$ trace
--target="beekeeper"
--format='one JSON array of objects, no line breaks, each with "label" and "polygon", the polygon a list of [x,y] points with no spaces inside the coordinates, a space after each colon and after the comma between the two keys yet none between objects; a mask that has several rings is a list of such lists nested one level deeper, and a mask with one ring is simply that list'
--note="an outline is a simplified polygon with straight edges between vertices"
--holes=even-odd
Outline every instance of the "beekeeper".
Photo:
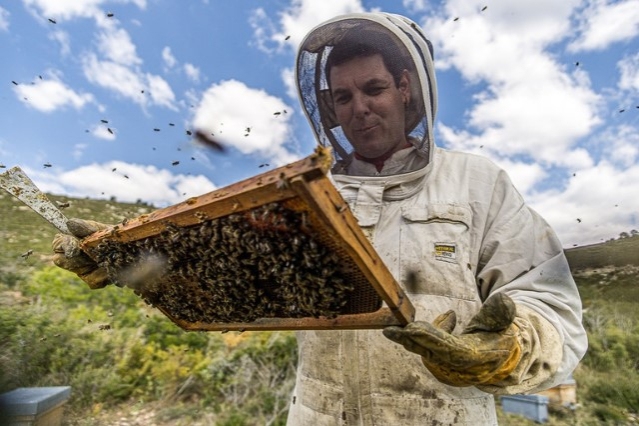
[{"label": "beekeeper", "polygon": [[561,246],[550,226],[534,211],[527,207],[505,172],[483,157],[437,148],[434,143],[434,118],[438,104],[432,47],[418,25],[401,16],[383,13],[341,15],[312,29],[300,46],[296,63],[297,85],[305,113],[320,144],[333,147],[335,161],[331,177],[381,257],[408,294],[416,309],[416,321],[406,326],[375,330],[298,332],[299,356],[298,372],[288,418],[288,425],[374,425],[451,424],[488,425],[497,423],[493,395],[534,392],[559,384],[572,372],[588,346],[581,320],[581,301]]}]

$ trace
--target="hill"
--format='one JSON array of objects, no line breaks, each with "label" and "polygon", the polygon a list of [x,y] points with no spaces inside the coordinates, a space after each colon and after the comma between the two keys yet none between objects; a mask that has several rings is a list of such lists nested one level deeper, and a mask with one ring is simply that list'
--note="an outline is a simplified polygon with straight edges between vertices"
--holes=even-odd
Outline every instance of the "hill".
[{"label": "hill", "polygon": [[[0,189],[0,240],[3,248],[0,252],[0,270],[6,268],[35,266],[43,264],[51,257],[51,242],[54,236],[58,231],[44,219],[16,198]],[[46,195],[52,202],[69,203],[69,207],[62,210],[66,217],[90,219],[110,224],[115,224],[126,218],[132,218],[154,210],[151,206],[141,203],[122,203],[111,200],[82,199],[55,195]],[[34,251],[28,258],[21,257],[30,250]]]},{"label": "hill", "polygon": [[621,238],[603,243],[579,247],[572,248],[565,251],[571,270],[576,271],[594,268],[600,268],[608,266],[615,266],[622,267],[630,265],[639,266],[639,235],[626,238]]}]

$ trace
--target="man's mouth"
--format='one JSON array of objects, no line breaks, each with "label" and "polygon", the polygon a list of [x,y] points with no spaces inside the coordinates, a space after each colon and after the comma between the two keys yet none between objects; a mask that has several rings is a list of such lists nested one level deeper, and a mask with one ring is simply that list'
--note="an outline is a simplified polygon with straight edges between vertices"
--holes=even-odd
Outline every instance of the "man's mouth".
[{"label": "man's mouth", "polygon": [[373,124],[375,125],[371,125],[363,127],[356,129],[356,132],[363,133],[364,133],[377,127],[377,124]]}]

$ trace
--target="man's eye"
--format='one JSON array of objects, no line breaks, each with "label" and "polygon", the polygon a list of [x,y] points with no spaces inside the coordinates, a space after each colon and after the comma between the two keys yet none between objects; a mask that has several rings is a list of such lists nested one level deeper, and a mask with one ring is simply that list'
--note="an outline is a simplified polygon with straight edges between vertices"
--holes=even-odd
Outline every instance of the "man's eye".
[{"label": "man's eye", "polygon": [[375,86],[368,88],[367,93],[370,95],[378,95],[382,93],[385,88],[380,86]]},{"label": "man's eye", "polygon": [[334,97],[334,102],[338,104],[343,104],[347,103],[350,99],[350,96],[346,95],[340,95]]}]

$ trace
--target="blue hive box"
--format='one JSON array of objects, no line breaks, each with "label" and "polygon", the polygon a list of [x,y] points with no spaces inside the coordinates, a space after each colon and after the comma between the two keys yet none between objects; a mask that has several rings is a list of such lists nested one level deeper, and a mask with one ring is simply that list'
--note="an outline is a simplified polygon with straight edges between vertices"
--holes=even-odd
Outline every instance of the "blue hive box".
[{"label": "blue hive box", "polygon": [[500,397],[501,405],[504,412],[509,413],[518,414],[539,423],[544,423],[548,421],[548,405],[549,399],[547,396],[537,395],[509,395]]},{"label": "blue hive box", "polygon": [[62,424],[63,407],[70,395],[71,391],[71,386],[58,386],[56,387],[46,387],[18,388],[6,393],[0,395],[0,425],[5,426],[56,426]]}]

